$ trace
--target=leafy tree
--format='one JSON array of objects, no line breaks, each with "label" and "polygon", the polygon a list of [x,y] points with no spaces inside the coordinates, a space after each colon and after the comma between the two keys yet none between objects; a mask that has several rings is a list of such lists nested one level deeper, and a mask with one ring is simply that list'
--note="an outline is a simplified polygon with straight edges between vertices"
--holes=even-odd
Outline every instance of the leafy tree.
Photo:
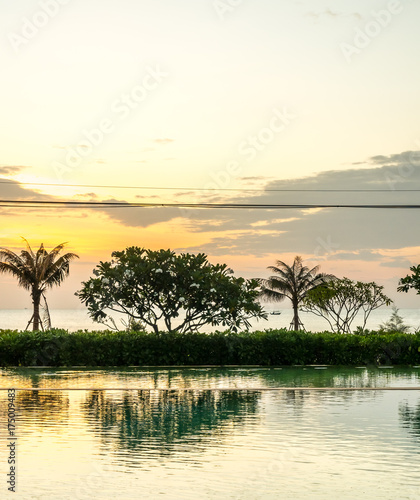
[{"label": "leafy tree", "polygon": [[279,302],[287,298],[292,302],[294,314],[291,326],[297,332],[302,325],[298,315],[299,308],[303,301],[309,291],[334,278],[331,274],[319,273],[319,266],[316,266],[311,269],[303,265],[301,256],[296,256],[291,267],[282,261],[278,260],[275,265],[267,268],[276,274],[266,279],[260,279],[261,289],[261,297],[275,302]]},{"label": "leafy tree", "polygon": [[369,316],[372,311],[384,305],[390,305],[393,301],[383,294],[383,286],[380,286],[373,282],[366,283],[358,281],[356,282],[344,277],[343,279],[335,279],[319,287],[310,291],[304,299],[304,310],[315,314],[327,320],[333,332],[340,333],[351,333],[351,324],[354,320],[359,312],[363,313],[363,321],[362,330],[364,330]]},{"label": "leafy tree", "polygon": [[407,292],[411,289],[415,289],[417,292],[417,294],[420,294],[420,265],[410,267],[410,271],[412,271],[412,274],[400,279],[398,289],[397,287],[398,292]]},{"label": "leafy tree", "polygon": [[66,243],[63,243],[48,252],[41,243],[39,250],[33,252],[27,240],[23,238],[26,243],[26,250],[22,250],[19,255],[8,249],[4,248],[0,248],[0,273],[9,273],[16,277],[18,281],[18,285],[30,291],[33,305],[33,315],[27,326],[33,321],[33,331],[38,330],[43,327],[42,322],[40,322],[40,306],[41,298],[45,298],[45,293],[47,289],[60,284],[69,275],[69,265],[70,261],[79,257],[73,253],[67,253],[63,255],[59,255]]},{"label": "leafy tree", "polygon": [[258,281],[232,277],[232,271],[224,264],[210,265],[206,255],[201,253],[196,255],[185,253],[178,255],[169,250],[152,251],[137,247],[130,247],[122,251],[113,252],[111,262],[101,262],[94,271],[94,277],[90,278],[76,294],[87,307],[90,315],[95,321],[104,322],[109,321],[111,311],[126,314],[132,319],[142,321],[156,332],[159,332],[159,322],[163,322],[167,331],[181,332],[196,331],[205,324],[228,326],[235,331],[242,326],[249,328],[249,318],[267,318],[261,306],[256,300],[258,296]]},{"label": "leafy tree", "polygon": [[393,311],[389,320],[379,326],[380,330],[386,333],[399,332],[404,333],[408,333],[411,327],[405,324],[404,325],[404,320],[398,313],[399,309],[394,306],[392,309]]}]

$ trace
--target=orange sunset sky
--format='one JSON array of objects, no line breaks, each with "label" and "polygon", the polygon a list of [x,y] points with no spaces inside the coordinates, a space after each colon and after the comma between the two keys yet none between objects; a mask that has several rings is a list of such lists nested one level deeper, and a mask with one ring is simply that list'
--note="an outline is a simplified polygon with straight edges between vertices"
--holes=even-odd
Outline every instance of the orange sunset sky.
[{"label": "orange sunset sky", "polygon": [[[50,308],[82,308],[74,294],[99,261],[109,259],[111,252],[131,245],[207,253],[211,262],[226,262],[239,276],[264,277],[277,258],[290,263],[300,254],[308,265],[320,264],[323,271],[353,279],[379,282],[398,307],[419,307],[416,293],[396,294],[397,280],[409,272],[409,266],[420,263],[419,210],[346,208],[261,210],[103,207],[31,207],[15,205],[15,201],[108,201],[153,203],[314,204],[418,204],[420,185],[419,69],[418,61],[420,4],[411,1],[275,0],[160,0],[152,3],[144,0],[44,0],[21,0],[0,5],[0,55],[2,63],[0,130],[0,246],[19,251],[24,236],[36,248],[42,242],[49,248],[66,241],[68,249],[81,257],[71,265],[71,277],[54,293],[49,293]],[[30,296],[5,275],[0,276],[1,309],[30,307]]]}]

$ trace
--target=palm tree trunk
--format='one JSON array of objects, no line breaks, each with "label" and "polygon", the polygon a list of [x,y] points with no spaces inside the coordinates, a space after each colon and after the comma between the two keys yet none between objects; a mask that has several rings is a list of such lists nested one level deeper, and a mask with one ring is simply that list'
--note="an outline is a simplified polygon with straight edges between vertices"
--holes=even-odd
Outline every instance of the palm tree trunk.
[{"label": "palm tree trunk", "polygon": [[297,302],[295,303],[293,303],[294,319],[294,330],[297,331],[299,330],[299,321],[298,310],[298,306]]},{"label": "palm tree trunk", "polygon": [[33,305],[34,310],[33,315],[33,331],[39,330],[40,318],[40,314],[39,312],[41,295],[38,290],[34,290],[32,293]]}]

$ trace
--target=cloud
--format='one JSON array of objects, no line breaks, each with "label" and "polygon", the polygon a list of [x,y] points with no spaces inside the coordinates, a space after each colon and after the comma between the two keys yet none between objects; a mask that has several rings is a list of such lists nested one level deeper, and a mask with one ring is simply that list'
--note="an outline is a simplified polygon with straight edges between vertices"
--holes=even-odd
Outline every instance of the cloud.
[{"label": "cloud", "polygon": [[[126,226],[133,227],[148,227],[158,223],[169,221],[181,216],[181,212],[179,208],[161,207],[156,208],[148,207],[137,207],[133,208],[127,206],[127,208],[121,207],[112,208],[112,206],[94,210],[103,212],[113,220],[115,220]],[[112,199],[102,200],[108,202],[128,203],[123,200]]]},{"label": "cloud", "polygon": [[380,263],[380,265],[384,267],[388,267],[403,268],[409,270],[409,269],[412,265],[412,263],[406,259],[402,257],[396,257],[391,260]]},{"label": "cloud", "polygon": [[264,176],[246,176],[244,177],[240,177],[239,180],[244,181],[267,181],[268,177]]},{"label": "cloud", "polygon": [[98,195],[95,193],[92,192],[88,193],[78,194],[77,196],[82,198],[86,198],[90,200],[94,200],[98,198]]},{"label": "cloud", "polygon": [[335,260],[353,260],[374,261],[380,261],[385,257],[379,253],[368,250],[359,250],[361,251],[347,252],[339,252],[333,255]]},{"label": "cloud", "polygon": [[174,139],[166,138],[156,138],[158,139],[154,139],[153,142],[164,145],[174,142]]},{"label": "cloud", "polygon": [[[241,255],[262,255],[281,252],[294,252],[317,255],[321,257],[333,255],[344,260],[347,252],[347,259],[375,260],[375,253],[363,253],[362,249],[394,249],[411,246],[419,246],[420,239],[419,216],[418,210],[353,209],[333,208],[314,211],[305,211],[297,209],[273,210],[254,210],[248,209],[234,210],[208,209],[149,208],[145,209],[109,209],[108,215],[125,225],[143,227],[181,217],[188,221],[189,231],[209,234],[209,241],[198,249],[215,255],[224,252]],[[375,166],[323,172],[300,179],[274,180],[268,182],[260,192],[233,195],[229,193],[209,196],[202,193],[191,200],[212,202],[223,201],[222,196],[229,196],[230,203],[270,204],[274,203],[291,204],[295,203],[314,204],[401,204],[418,202],[418,193],[402,193],[395,190],[390,180],[398,176],[398,189],[420,189],[420,166],[412,166],[408,175],[402,175],[398,168],[408,159],[408,152],[386,157],[374,157],[368,160]],[[341,192],[345,189],[360,189],[383,190],[383,192]],[[286,191],[299,188],[302,192]]]},{"label": "cloud", "polygon": [[[35,190],[25,188],[17,181],[9,181],[3,184],[0,183],[0,198],[4,200],[38,200],[47,201],[54,200],[54,197],[47,195],[41,194]],[[25,215],[32,210],[39,211],[39,208],[32,209],[25,207],[9,207],[5,206],[0,208],[0,214],[3,215],[7,214],[10,215],[12,214]]]},{"label": "cloud", "polygon": [[[187,190],[183,191],[175,192],[171,193],[171,196],[176,199],[181,198],[180,202],[190,199],[195,196],[197,192],[192,190]],[[190,198],[186,198],[189,196]]]},{"label": "cloud", "polygon": [[146,195],[135,195],[135,198],[142,200],[146,199],[144,198],[151,199],[160,199],[162,198],[158,195],[150,195],[144,196]]},{"label": "cloud", "polygon": [[386,156],[382,155],[372,156],[374,157],[369,158],[369,162],[373,164],[379,165],[400,166],[409,166],[407,165],[416,166],[420,166],[420,151],[414,150],[412,151],[407,151],[400,153]]},{"label": "cloud", "polygon": [[29,168],[25,166],[0,166],[0,175],[14,175],[20,172],[24,169]]},{"label": "cloud", "polygon": [[[268,254],[293,252],[297,254],[313,255],[320,259],[329,257],[340,260],[383,261],[383,265],[389,267],[407,267],[408,262],[381,255],[380,249],[396,249],[420,246],[419,210],[390,209],[334,208],[313,210],[291,209],[185,209],[176,207],[136,208],[109,208],[94,209],[103,212],[111,219],[127,227],[147,227],[177,219],[182,219],[188,231],[204,234],[208,241],[197,249],[213,255],[223,254],[264,256]],[[413,160],[420,157],[420,152],[413,151],[384,156],[379,155],[369,158],[365,163],[368,167],[336,170],[321,172],[301,179],[269,180],[260,191],[235,193],[230,192],[212,193],[179,190],[171,194],[170,198],[184,201],[216,203],[226,201],[239,204],[330,204],[334,205],[353,204],[418,204],[418,192],[401,192],[401,190],[416,189],[420,191],[420,164]],[[0,193],[3,199],[55,199],[22,187],[18,182],[0,185]],[[371,190],[366,192],[343,191],[360,189]],[[154,193],[154,200],[162,199],[161,194],[158,199]],[[121,201],[113,199],[107,201]]]},{"label": "cloud", "polygon": [[317,12],[311,11],[304,16],[311,18],[315,21],[319,21],[321,19],[326,18],[334,20],[341,18],[352,18],[358,20],[362,20],[363,16],[358,12],[342,13],[333,11],[331,8],[327,8],[323,11]]},{"label": "cloud", "polygon": [[241,177],[238,179],[243,187],[250,186],[250,189],[261,188],[261,185],[265,184],[271,180],[273,179],[273,177],[261,176],[248,176],[246,177]]},{"label": "cloud", "polygon": [[44,195],[39,193],[35,190],[23,188],[25,187],[17,181],[13,180],[8,180],[7,183],[1,184],[0,182],[0,195],[2,199],[13,200],[51,200],[55,198],[48,195]]},{"label": "cloud", "polygon": [[[332,256],[339,259],[381,260],[381,255],[360,249],[395,249],[411,246],[419,246],[420,234],[418,223],[419,211],[415,209],[411,210],[357,209],[333,208],[306,212],[297,209],[277,210],[218,210],[204,211],[196,210],[186,211],[184,216],[189,217],[191,230],[196,232],[213,233],[210,241],[197,249],[212,254],[229,253],[233,254],[262,256],[270,253],[293,252],[312,254],[319,256]],[[261,204],[277,203],[290,204],[294,203],[317,204],[395,204],[418,203],[418,193],[398,192],[407,189],[420,189],[420,166],[408,160],[417,157],[418,152],[406,152],[386,157],[374,157],[370,160],[374,167],[323,172],[306,178],[271,181],[265,185],[265,190],[255,194],[233,198],[229,202]],[[348,189],[383,190],[380,192],[341,192]],[[209,216],[218,221],[217,225],[208,226]],[[270,191],[275,190],[300,189],[304,192]],[[390,266],[396,266],[398,261],[387,261]],[[260,225],[261,231],[256,230]]]}]

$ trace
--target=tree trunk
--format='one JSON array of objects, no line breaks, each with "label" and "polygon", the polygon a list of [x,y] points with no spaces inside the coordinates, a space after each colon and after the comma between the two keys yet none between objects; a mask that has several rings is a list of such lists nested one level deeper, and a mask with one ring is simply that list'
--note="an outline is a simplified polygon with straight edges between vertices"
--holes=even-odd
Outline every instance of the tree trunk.
[{"label": "tree trunk", "polygon": [[299,330],[299,322],[298,309],[298,305],[297,303],[293,303],[294,319],[294,330],[297,331]]},{"label": "tree trunk", "polygon": [[33,331],[35,331],[39,330],[40,320],[40,315],[39,310],[41,295],[38,290],[34,290],[32,293],[33,305],[34,312],[33,313]]}]

